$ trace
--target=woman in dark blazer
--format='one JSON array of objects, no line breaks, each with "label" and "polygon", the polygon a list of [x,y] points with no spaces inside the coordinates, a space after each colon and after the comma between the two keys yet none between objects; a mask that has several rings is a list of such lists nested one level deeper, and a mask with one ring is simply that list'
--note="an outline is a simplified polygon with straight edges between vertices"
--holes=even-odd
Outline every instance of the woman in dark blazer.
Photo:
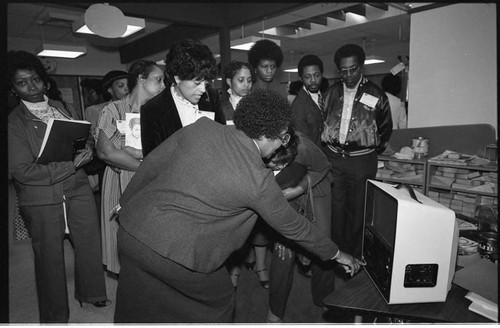
[{"label": "woman in dark blazer", "polygon": [[194,122],[199,118],[205,116],[225,125],[225,118],[220,106],[219,93],[209,85],[208,81],[214,79],[217,73],[217,68],[215,60],[211,52],[207,46],[198,42],[187,39],[173,45],[166,56],[166,64],[165,73],[168,86],[159,94],[141,107],[141,131],[142,149],[144,157],[176,131]]}]

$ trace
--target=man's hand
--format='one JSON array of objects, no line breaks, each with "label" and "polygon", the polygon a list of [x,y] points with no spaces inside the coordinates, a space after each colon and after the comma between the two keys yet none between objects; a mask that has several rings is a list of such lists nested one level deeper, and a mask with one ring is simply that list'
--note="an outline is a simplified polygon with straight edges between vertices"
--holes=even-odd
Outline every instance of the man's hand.
[{"label": "man's hand", "polygon": [[347,274],[348,273],[350,273],[351,278],[355,273],[357,273],[361,267],[366,265],[366,263],[364,260],[360,260],[348,254],[341,251],[340,251],[336,258],[335,259],[338,263],[342,264]]}]

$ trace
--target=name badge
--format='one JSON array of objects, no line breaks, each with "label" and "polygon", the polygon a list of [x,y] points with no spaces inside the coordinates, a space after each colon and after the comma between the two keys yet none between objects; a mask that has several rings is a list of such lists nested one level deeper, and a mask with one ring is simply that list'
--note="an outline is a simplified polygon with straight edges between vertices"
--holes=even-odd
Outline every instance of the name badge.
[{"label": "name badge", "polygon": [[368,94],[367,93],[363,93],[362,98],[361,96],[360,102],[369,107],[374,108],[376,105],[379,99],[379,98],[376,97]]},{"label": "name badge", "polygon": [[203,111],[199,110],[200,117],[206,117],[212,120],[215,120],[215,112]]},{"label": "name badge", "polygon": [[232,120],[226,120],[226,125],[234,125],[234,121]]}]

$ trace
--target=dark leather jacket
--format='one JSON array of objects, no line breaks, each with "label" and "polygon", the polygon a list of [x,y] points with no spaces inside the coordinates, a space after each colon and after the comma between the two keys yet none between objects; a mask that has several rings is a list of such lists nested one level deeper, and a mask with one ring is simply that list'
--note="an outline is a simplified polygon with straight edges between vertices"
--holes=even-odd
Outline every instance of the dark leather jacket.
[{"label": "dark leather jacket", "polygon": [[[364,77],[362,77],[356,93],[353,105],[351,118],[345,144],[340,144],[339,139],[339,133],[341,122],[343,108],[344,88],[344,84],[339,82],[331,86],[325,93],[325,105],[328,111],[328,114],[321,138],[323,144],[340,148],[347,151],[354,151],[372,148],[379,153],[383,152],[386,146],[392,132],[392,121],[390,107],[388,99],[384,92],[376,85]],[[373,108],[359,101],[365,93],[379,99]]]}]

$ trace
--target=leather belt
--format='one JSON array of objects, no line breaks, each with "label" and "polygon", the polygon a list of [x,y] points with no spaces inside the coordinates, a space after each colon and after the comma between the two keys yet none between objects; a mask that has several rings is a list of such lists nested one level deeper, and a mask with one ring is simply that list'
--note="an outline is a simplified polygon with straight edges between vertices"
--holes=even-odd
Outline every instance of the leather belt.
[{"label": "leather belt", "polygon": [[349,151],[343,148],[335,146],[329,145],[327,145],[330,150],[334,153],[342,156],[343,157],[352,157],[366,155],[376,150],[372,148],[368,148],[357,150]]}]

